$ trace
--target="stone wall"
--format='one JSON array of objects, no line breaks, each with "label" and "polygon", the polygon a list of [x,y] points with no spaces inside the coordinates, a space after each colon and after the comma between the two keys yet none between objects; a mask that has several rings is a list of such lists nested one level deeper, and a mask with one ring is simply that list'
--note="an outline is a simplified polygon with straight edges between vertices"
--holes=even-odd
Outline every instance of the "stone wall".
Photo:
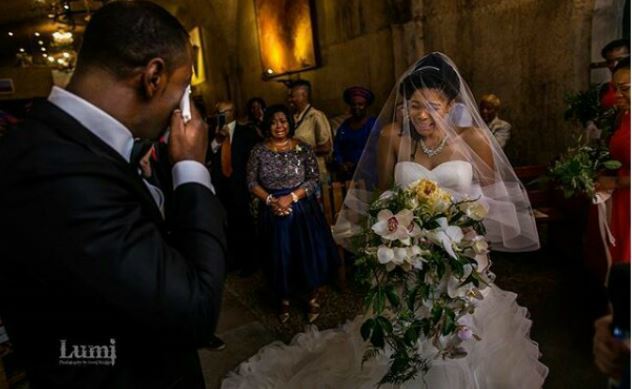
[{"label": "stone wall", "polygon": [[[505,104],[501,115],[514,125],[513,138],[508,147],[508,153],[515,164],[545,163],[563,150],[573,137],[572,126],[563,120],[564,94],[588,87],[589,78],[591,23],[594,0],[391,0],[377,1],[355,0],[315,0],[321,67],[292,76],[311,80],[314,86],[314,105],[333,117],[347,110],[341,99],[342,90],[347,86],[358,84],[371,88],[377,97],[372,110],[376,114],[390,93],[397,76],[424,52],[441,51],[453,58],[476,96],[486,93],[496,93]],[[254,6],[254,0],[180,0],[156,0],[171,9],[188,27],[202,26],[204,34],[208,82],[197,90],[209,105],[221,98],[232,98],[242,108],[249,96],[261,96],[269,103],[286,102],[286,88],[279,82],[262,80]]]},{"label": "stone wall", "polygon": [[544,0],[425,0],[424,5],[423,25],[424,29],[424,44],[427,51],[442,51],[451,57],[459,67],[476,97],[486,93],[495,93],[502,99],[504,107],[502,116],[514,125],[513,138],[507,150],[514,163],[546,163],[563,149],[572,138],[572,126],[564,121],[563,114],[565,108],[564,97],[566,93],[586,88],[589,80],[591,22],[593,5],[593,0],[548,1]]}]

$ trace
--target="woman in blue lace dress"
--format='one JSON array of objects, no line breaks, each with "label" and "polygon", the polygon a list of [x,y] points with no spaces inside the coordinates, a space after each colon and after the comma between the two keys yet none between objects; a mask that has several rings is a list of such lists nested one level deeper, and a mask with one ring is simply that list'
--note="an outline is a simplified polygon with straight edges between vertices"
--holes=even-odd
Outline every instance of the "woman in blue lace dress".
[{"label": "woman in blue lace dress", "polygon": [[280,319],[283,323],[289,319],[290,296],[298,292],[308,294],[308,319],[311,323],[319,316],[318,288],[329,281],[334,273],[339,261],[335,244],[329,227],[314,195],[319,185],[319,171],[316,157],[310,146],[293,138],[294,124],[287,108],[282,105],[276,105],[268,108],[265,113],[262,128],[266,140],[253,148],[248,164],[248,185],[251,192],[262,201],[259,216],[259,229],[264,261],[263,265],[265,273],[280,302]]}]

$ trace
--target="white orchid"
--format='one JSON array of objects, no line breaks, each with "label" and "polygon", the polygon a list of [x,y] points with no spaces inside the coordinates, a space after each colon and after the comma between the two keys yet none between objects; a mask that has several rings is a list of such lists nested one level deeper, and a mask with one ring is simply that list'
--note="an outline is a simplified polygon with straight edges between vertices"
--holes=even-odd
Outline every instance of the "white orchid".
[{"label": "white orchid", "polygon": [[467,248],[462,252],[467,257],[475,259],[477,263],[477,268],[479,272],[481,272],[488,268],[490,263],[488,253],[489,255],[489,245],[486,239],[483,237],[475,234],[467,233],[465,237],[468,241],[464,242],[464,246]]},{"label": "white orchid", "polygon": [[379,264],[385,265],[388,271],[392,271],[396,265],[392,262],[395,258],[395,254],[393,249],[382,244],[377,251],[377,256]]},{"label": "white orchid", "polygon": [[422,230],[419,225],[419,224],[414,221],[416,220],[412,220],[408,227],[408,233],[411,238],[414,238],[421,237],[423,233],[422,234]]},{"label": "white orchid", "polygon": [[485,254],[489,253],[489,245],[487,241],[484,237],[480,236],[477,236],[472,242],[472,247],[476,254]]},{"label": "white orchid", "polygon": [[386,264],[391,262],[394,258],[394,250],[386,246],[383,245],[378,248],[377,253],[378,262],[381,264]]},{"label": "white orchid", "polygon": [[384,209],[379,212],[377,216],[378,221],[372,227],[373,231],[384,239],[393,241],[394,240],[399,240],[409,245],[409,231],[408,229],[412,222],[414,217],[412,211],[408,209],[405,209],[399,212],[395,216],[389,209]]},{"label": "white orchid", "polygon": [[473,332],[470,328],[466,326],[463,326],[459,328],[457,335],[460,340],[465,341],[471,340],[474,336]]},{"label": "white orchid", "polygon": [[463,239],[464,236],[461,228],[457,226],[452,226],[448,225],[447,218],[443,217],[436,220],[439,225],[439,227],[427,232],[428,236],[434,243],[442,245],[443,247],[450,256],[456,259],[457,256],[454,250],[454,246],[459,244]]},{"label": "white orchid", "polygon": [[401,266],[406,271],[410,271],[414,268],[420,270],[423,265],[423,259],[421,255],[427,252],[417,246],[405,247],[399,247],[391,248],[385,245],[381,245],[377,251],[378,262],[386,266],[388,271],[392,270],[397,266]]}]

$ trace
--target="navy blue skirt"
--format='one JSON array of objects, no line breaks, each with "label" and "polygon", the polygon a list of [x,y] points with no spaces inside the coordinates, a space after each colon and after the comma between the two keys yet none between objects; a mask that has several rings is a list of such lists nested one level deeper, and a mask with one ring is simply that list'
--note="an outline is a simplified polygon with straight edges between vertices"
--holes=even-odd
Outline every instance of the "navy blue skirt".
[{"label": "navy blue skirt", "polygon": [[[276,293],[278,297],[285,298],[291,294],[311,291],[331,281],[340,262],[336,245],[331,234],[330,227],[327,223],[315,197],[311,195],[292,204],[293,212],[287,216],[275,216],[270,207],[262,201],[259,216],[259,228],[261,243],[260,247],[264,247],[263,260],[263,270],[271,286]],[[270,190],[272,196],[281,196],[289,194],[294,189]]]}]

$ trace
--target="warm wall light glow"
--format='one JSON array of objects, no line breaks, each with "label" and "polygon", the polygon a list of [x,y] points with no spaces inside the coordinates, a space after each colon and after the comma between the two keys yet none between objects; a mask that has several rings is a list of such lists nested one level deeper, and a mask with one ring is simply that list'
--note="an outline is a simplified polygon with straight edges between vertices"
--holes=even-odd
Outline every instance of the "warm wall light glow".
[{"label": "warm wall light glow", "polygon": [[69,58],[70,56],[71,55],[67,52],[63,52],[63,54],[62,54],[64,58]]},{"label": "warm wall light glow", "polygon": [[54,42],[59,45],[65,45],[72,44],[73,42],[73,36],[71,32],[57,31],[52,34]]},{"label": "warm wall light glow", "polygon": [[14,37],[14,33],[12,32],[8,32],[8,35],[12,37],[13,35]]},{"label": "warm wall light glow", "polygon": [[40,50],[42,51],[46,51],[46,48],[45,47],[41,47]]},{"label": "warm wall light glow", "polygon": [[23,52],[24,54],[25,50],[24,48],[20,48],[19,50],[22,54]]},{"label": "warm wall light glow", "polygon": [[317,67],[317,62],[311,17],[310,0],[254,0],[255,2],[260,54],[263,68],[266,74],[277,76],[290,72],[294,72]]},{"label": "warm wall light glow", "polygon": [[38,36],[39,38],[40,34],[39,32],[35,32],[34,34],[37,38]]},{"label": "warm wall light glow", "polygon": [[192,78],[191,83],[194,86],[198,85],[202,83],[206,80],[205,73],[205,68],[202,44],[201,31],[199,27],[194,27],[189,33],[190,38],[190,42],[193,48],[193,74]]},{"label": "warm wall light glow", "polygon": [[43,45],[45,43],[41,40],[39,40],[38,43],[39,45]]},{"label": "warm wall light glow", "polygon": [[49,56],[48,59],[49,62],[55,62],[55,58],[51,56]]}]

